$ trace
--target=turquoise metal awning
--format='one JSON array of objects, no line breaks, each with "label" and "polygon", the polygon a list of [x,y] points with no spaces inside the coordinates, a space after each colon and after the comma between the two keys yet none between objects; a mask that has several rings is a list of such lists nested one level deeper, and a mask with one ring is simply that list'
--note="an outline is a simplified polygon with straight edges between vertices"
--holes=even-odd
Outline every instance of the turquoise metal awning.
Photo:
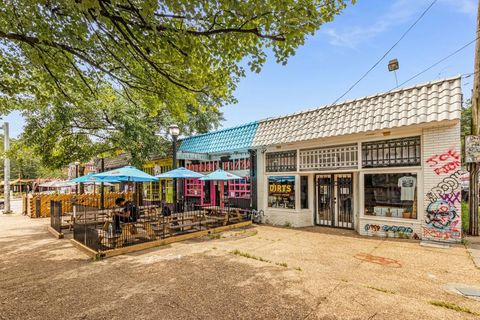
[{"label": "turquoise metal awning", "polygon": [[190,137],[183,139],[179,151],[186,154],[191,153],[208,154],[225,152],[229,151],[244,150],[251,148],[254,137],[258,126],[258,122],[252,122],[247,124],[235,127]]}]

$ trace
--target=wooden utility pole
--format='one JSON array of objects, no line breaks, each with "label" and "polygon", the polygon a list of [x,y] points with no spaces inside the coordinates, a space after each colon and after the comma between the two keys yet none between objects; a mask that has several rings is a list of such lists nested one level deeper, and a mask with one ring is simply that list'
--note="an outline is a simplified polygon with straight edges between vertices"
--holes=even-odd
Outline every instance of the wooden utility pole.
[{"label": "wooden utility pole", "polygon": [[[476,43],[474,65],[474,79],[472,95],[472,104],[471,108],[472,120],[472,135],[479,135],[480,131],[479,110],[480,86],[480,7],[480,2],[479,0],[477,14]],[[478,163],[471,163],[469,166],[470,175],[469,186],[469,234],[475,236],[479,236],[479,218],[478,214],[479,198],[479,185],[478,181],[479,165]]]}]

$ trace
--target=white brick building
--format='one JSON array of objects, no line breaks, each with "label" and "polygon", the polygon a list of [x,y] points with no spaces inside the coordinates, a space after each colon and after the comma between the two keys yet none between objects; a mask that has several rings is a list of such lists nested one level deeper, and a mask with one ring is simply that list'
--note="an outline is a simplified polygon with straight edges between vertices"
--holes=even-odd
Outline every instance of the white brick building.
[{"label": "white brick building", "polygon": [[461,237],[461,213],[459,172],[461,164],[460,135],[460,119],[462,100],[460,78],[456,77],[381,94],[331,106],[260,121],[251,148],[257,150],[257,199],[259,209],[264,209],[266,221],[273,224],[290,225],[295,227],[319,225],[356,229],[360,234],[393,237],[424,238],[446,241],[459,241]]}]

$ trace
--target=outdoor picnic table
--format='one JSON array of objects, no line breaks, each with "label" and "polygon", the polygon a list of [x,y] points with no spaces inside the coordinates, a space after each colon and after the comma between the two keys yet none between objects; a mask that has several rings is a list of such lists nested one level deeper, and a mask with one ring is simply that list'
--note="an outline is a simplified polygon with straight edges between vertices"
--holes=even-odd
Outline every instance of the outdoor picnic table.
[{"label": "outdoor picnic table", "polygon": [[234,207],[225,207],[213,206],[203,207],[206,212],[207,219],[212,219],[218,221],[223,221],[223,226],[230,222],[240,222],[242,218],[240,213],[245,210],[240,208]]},{"label": "outdoor picnic table", "polygon": [[235,208],[229,207],[211,206],[205,206],[200,208],[205,211],[207,214],[214,215],[222,214],[231,210]]},{"label": "outdoor picnic table", "polygon": [[155,240],[156,238],[155,230],[153,228],[150,222],[138,222],[126,222],[121,224],[121,233],[109,233],[109,226],[113,223],[110,221],[106,221],[102,229],[99,233],[99,242],[108,247],[114,248],[123,246],[124,243],[131,242],[137,239],[142,239]]},{"label": "outdoor picnic table", "polygon": [[[111,219],[114,213],[122,212],[125,209],[116,207],[115,208],[111,208],[99,210],[76,211],[75,216],[73,212],[67,212],[62,220],[69,229],[69,230],[73,229],[73,225],[76,221],[85,224],[93,225],[99,223],[103,223],[107,220]],[[138,206],[141,215],[150,209],[155,209],[154,215],[158,215],[158,211],[156,209],[159,207],[155,205],[146,205],[144,206]]]}]

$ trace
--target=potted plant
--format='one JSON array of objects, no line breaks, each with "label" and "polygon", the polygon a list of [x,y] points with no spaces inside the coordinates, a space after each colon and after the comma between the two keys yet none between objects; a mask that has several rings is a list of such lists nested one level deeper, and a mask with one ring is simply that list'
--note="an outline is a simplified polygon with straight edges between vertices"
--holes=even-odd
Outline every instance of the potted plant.
[{"label": "potted plant", "polygon": [[405,211],[402,212],[402,217],[406,219],[410,219],[411,217],[411,212],[405,210]]}]

